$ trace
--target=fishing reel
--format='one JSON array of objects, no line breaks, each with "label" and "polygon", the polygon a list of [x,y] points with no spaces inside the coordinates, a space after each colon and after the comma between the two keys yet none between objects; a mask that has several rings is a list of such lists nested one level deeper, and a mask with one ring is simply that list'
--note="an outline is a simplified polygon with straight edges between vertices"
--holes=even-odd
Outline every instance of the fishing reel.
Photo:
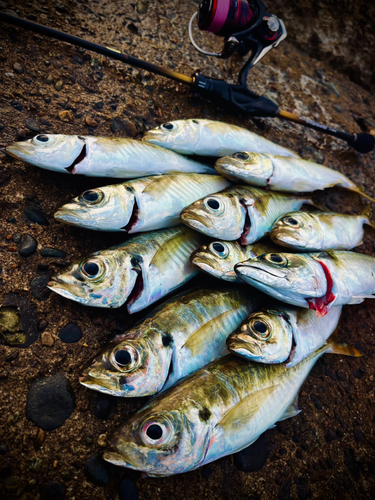
[{"label": "fishing reel", "polygon": [[[265,6],[261,0],[202,0],[197,11],[191,18],[189,24],[189,35],[192,45],[201,53],[210,56],[226,59],[238,52],[242,57],[251,52],[251,56],[239,72],[239,85],[246,85],[246,80],[249,70],[263,58],[270,50],[278,45],[288,35],[284,23],[274,15],[267,12]],[[198,28],[202,31],[207,31],[224,38],[224,44],[220,53],[209,52],[198,46],[193,37],[193,23],[197,17]]]}]

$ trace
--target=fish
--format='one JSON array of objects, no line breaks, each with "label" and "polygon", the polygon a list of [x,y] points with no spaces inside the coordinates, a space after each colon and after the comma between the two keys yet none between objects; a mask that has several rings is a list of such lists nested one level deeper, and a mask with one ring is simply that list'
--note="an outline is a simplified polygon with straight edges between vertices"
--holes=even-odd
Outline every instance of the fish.
[{"label": "fish", "polygon": [[294,157],[300,157],[296,153],[248,130],[231,124],[207,119],[189,119],[185,120],[178,120],[165,123],[156,128],[147,131],[142,140],[174,151],[186,155],[195,155],[221,157],[245,150],[249,150],[260,153],[266,153]]},{"label": "fish", "polygon": [[204,245],[192,253],[190,260],[193,265],[198,267],[202,271],[215,277],[227,281],[240,283],[244,282],[236,274],[234,270],[235,264],[264,253],[268,253],[278,251],[277,247],[267,240],[261,240],[254,244],[242,246],[237,241],[214,241],[207,245]]},{"label": "fish", "polygon": [[309,196],[300,196],[268,192],[262,189],[245,186],[236,185],[225,189],[219,193],[210,195],[195,202],[183,209],[180,216],[182,222],[195,230],[214,238],[230,241],[239,240],[241,245],[247,245],[255,242],[268,233],[276,219],[288,212],[299,210],[303,204],[314,204]]},{"label": "fish", "polygon": [[269,190],[298,193],[320,190],[330,187],[342,187],[355,192],[375,202],[375,200],[363,192],[364,191],[344,175],[339,172],[312,161],[299,158],[294,158],[272,153],[255,151],[250,148],[219,159],[215,162],[215,169],[222,175],[234,181],[262,187],[267,187]]},{"label": "fish", "polygon": [[229,351],[251,361],[263,363],[284,363],[287,368],[294,366],[323,345],[336,329],[341,315],[342,306],[332,307],[324,317],[317,317],[314,310],[287,306],[279,303],[273,307],[263,309],[250,315],[227,339],[227,344]]},{"label": "fish", "polygon": [[121,425],[110,438],[102,458],[116,465],[138,470],[151,477],[161,477],[188,472],[223,457],[239,451],[250,445],[264,432],[278,421],[293,417],[299,413],[297,398],[301,386],[318,358],[325,352],[356,356],[361,356],[360,351],[328,340],[326,344],[292,368],[286,369],[283,364],[264,364],[252,362],[233,355],[224,356],[199,370],[169,390],[158,395]]},{"label": "fish", "polygon": [[221,176],[217,175],[193,174],[172,174],[148,177],[132,180],[124,183],[87,190],[67,204],[58,209],[54,216],[56,220],[76,226],[99,231],[122,231],[130,234],[176,226],[180,223],[179,215],[183,208],[202,197],[221,190],[229,186],[230,182]]},{"label": "fish", "polygon": [[366,215],[347,215],[329,212],[292,212],[285,215],[275,222],[270,232],[270,237],[273,242],[278,245],[300,251],[316,251],[332,249],[337,250],[349,250],[363,243],[363,238],[364,232],[363,225],[366,224],[373,227]]},{"label": "fish", "polygon": [[245,318],[259,306],[260,300],[255,294],[248,294],[238,289],[229,287],[221,289],[202,289],[190,290],[174,297],[161,305],[143,321],[126,332],[115,337],[94,359],[83,372],[80,383],[89,388],[120,397],[137,397],[153,395],[172,386],[179,380],[187,376],[216,359],[228,354],[226,346],[226,338]]},{"label": "fish", "polygon": [[193,251],[204,243],[204,238],[197,233],[181,225],[176,227],[147,233],[133,237],[124,243],[110,248],[93,253],[83,260],[76,261],[61,273],[53,277],[48,284],[48,288],[62,296],[88,306],[104,308],[118,308],[127,303],[127,310],[131,314],[139,311],[180,287],[199,272],[188,260]]},{"label": "fish", "polygon": [[31,139],[20,142],[15,142],[6,147],[6,153],[20,160],[45,169],[65,173],[98,177],[127,178],[134,178],[160,174],[191,173],[216,174],[214,169],[173,152],[148,143],[127,138],[103,137],[57,134],[39,134]]},{"label": "fish", "polygon": [[348,304],[360,304],[367,298],[375,298],[375,258],[371,256],[348,251],[332,251],[313,253],[302,253],[298,254],[286,253],[271,253],[252,258],[235,265],[235,273],[246,282],[280,301],[301,307],[315,310],[318,316],[325,316],[331,307]]}]

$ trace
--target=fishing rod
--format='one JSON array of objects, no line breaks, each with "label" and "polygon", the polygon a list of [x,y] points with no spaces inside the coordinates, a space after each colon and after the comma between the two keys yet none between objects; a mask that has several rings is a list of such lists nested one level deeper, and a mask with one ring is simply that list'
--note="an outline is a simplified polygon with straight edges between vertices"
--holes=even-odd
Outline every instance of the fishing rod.
[{"label": "fishing rod", "polygon": [[[251,54],[248,60],[239,72],[239,84],[230,84],[222,80],[209,78],[197,71],[191,76],[170,70],[134,57],[114,48],[106,47],[46,26],[0,12],[0,20],[13,25],[65,42],[75,45],[158,75],[166,77],[190,87],[192,93],[208,100],[213,104],[230,112],[236,111],[249,116],[262,117],[276,117],[294,122],[343,140],[360,153],[367,153],[373,150],[375,145],[375,137],[367,133],[353,134],[336,130],[331,127],[305,119],[281,109],[271,100],[264,96],[260,96],[249,89],[246,84],[247,76],[252,67],[273,48],[277,46],[287,35],[284,23],[274,15],[268,14],[262,0],[202,0],[197,13],[192,16],[189,25],[189,35],[193,46],[203,54],[224,59],[237,52],[241,55]],[[197,17],[199,29],[211,32],[224,38],[224,48],[218,53],[210,53],[199,47],[193,37],[193,24]]]}]

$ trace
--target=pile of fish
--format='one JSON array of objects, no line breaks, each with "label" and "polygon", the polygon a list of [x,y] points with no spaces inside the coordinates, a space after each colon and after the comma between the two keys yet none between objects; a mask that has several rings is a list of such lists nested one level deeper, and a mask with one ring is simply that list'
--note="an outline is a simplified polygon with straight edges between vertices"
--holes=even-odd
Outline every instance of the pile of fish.
[{"label": "pile of fish", "polygon": [[[359,303],[375,295],[375,257],[348,251],[362,243],[365,224],[372,226],[370,209],[357,216],[329,212],[306,193],[335,186],[352,190],[374,201],[344,175],[329,168],[300,158],[297,154],[241,128],[212,120],[194,119],[166,123],[146,133],[142,140],[40,134],[28,141],[7,146],[9,155],[43,168],[71,174],[130,179],[122,183],[88,190],[57,210],[55,220],[91,230],[136,233],[118,246],[97,252],[73,263],[47,285],[56,293],[84,305],[107,308],[126,307],[129,314],[140,311],[183,286],[201,271],[217,278],[217,286],[187,290],[164,301],[142,321],[116,337],[85,365],[79,382],[89,388],[120,397],[155,396],[115,432],[103,457],[114,464],[142,471],[151,476],[166,476],[189,471],[247,447],[276,422],[299,414],[297,395],[312,366],[324,352],[360,357],[360,351],[336,342],[337,329],[343,305]],[[217,158],[214,167],[183,155]],[[313,208],[300,211],[306,204]]]}]

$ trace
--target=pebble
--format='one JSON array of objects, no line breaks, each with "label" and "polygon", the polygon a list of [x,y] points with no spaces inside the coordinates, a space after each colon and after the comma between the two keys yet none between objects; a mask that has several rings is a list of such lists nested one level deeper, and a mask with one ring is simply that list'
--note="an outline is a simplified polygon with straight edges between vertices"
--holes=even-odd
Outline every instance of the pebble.
[{"label": "pebble", "polygon": [[15,233],[13,236],[13,241],[16,243],[20,243],[21,239],[22,239],[22,235],[19,233]]},{"label": "pebble", "polygon": [[121,483],[119,491],[119,500],[138,500],[139,496],[135,483],[132,480],[128,478],[124,478]]},{"label": "pebble", "polygon": [[30,117],[26,120],[25,124],[26,128],[34,132],[39,133],[41,132],[41,129],[39,125],[36,121],[36,120],[31,117]]},{"label": "pebble", "polygon": [[0,8],[6,9],[5,8],[7,7],[7,3],[1,0],[0,1]]},{"label": "pebble", "polygon": [[128,136],[134,137],[138,134],[138,130],[134,124],[134,123],[127,119],[123,120],[122,120],[118,117],[114,117],[116,118],[112,118],[110,126],[112,132],[115,133],[124,134]]},{"label": "pebble", "polygon": [[46,329],[49,323],[47,322],[49,321],[43,320],[38,323],[37,327],[40,332]]},{"label": "pebble", "polygon": [[95,417],[100,420],[106,420],[111,413],[117,401],[115,397],[111,396],[101,393],[99,393],[96,398],[91,405],[91,410]]},{"label": "pebble", "polygon": [[138,1],[136,5],[136,10],[138,14],[143,14],[147,13],[148,7],[149,7],[149,3],[146,1],[140,0],[142,1]]},{"label": "pebble", "polygon": [[81,469],[83,466],[83,461],[80,459],[76,459],[70,464],[77,469]]},{"label": "pebble", "polygon": [[30,285],[30,290],[34,297],[38,300],[43,301],[47,300],[51,293],[51,292],[52,291],[47,288],[47,283],[50,281],[49,276],[42,275],[42,276],[35,277],[31,282]]},{"label": "pebble", "polygon": [[23,111],[23,106],[20,102],[15,100],[11,102],[12,107],[18,111]]},{"label": "pebble", "polygon": [[65,497],[65,492],[63,484],[57,481],[50,481],[52,482],[45,483],[42,487],[40,491],[40,500],[63,500]]},{"label": "pebble", "polygon": [[64,258],[67,256],[66,252],[65,252],[61,250],[48,247],[46,248],[41,250],[41,252],[40,252],[42,257],[49,257],[60,258]]},{"label": "pebble", "polygon": [[19,255],[22,257],[28,257],[35,253],[35,252],[37,248],[37,241],[29,234],[23,234],[21,238],[20,245],[18,249]]},{"label": "pebble", "polygon": [[16,360],[18,358],[19,354],[19,349],[16,349],[12,351],[10,355],[8,355],[5,359],[6,362],[10,362]]},{"label": "pebble", "polygon": [[100,447],[106,447],[108,443],[107,439],[107,435],[106,434],[102,434],[100,435],[99,436],[97,442]]},{"label": "pebble", "polygon": [[69,343],[74,343],[79,341],[82,337],[82,331],[79,326],[74,323],[69,323],[63,327],[60,331],[59,334],[59,338],[60,338],[62,342]]},{"label": "pebble", "polygon": [[52,335],[51,334],[47,332],[43,332],[41,336],[41,340],[42,344],[43,345],[47,346],[52,347],[54,343],[54,339]]},{"label": "pebble", "polygon": [[63,81],[61,80],[59,80],[54,86],[54,87],[57,91],[61,91],[64,85]]},{"label": "pebble", "polygon": [[39,427],[47,431],[53,430],[61,426],[71,415],[75,407],[75,394],[69,381],[63,373],[58,373],[50,377],[44,377],[34,381],[27,395],[26,417],[31,420]]},{"label": "pebble", "polygon": [[13,68],[15,72],[15,73],[19,74],[23,74],[24,73],[24,69],[23,69],[22,65],[16,62],[15,64],[14,62]]},{"label": "pebble", "polygon": [[95,484],[99,486],[106,486],[109,482],[109,475],[106,462],[98,455],[94,455],[88,459],[85,463],[84,468],[84,473],[88,480]]},{"label": "pebble", "polygon": [[234,455],[234,464],[238,470],[245,472],[252,472],[261,470],[266,463],[269,453],[269,446],[266,437],[262,434],[253,444],[239,452]]},{"label": "pebble", "polygon": [[98,122],[94,119],[89,116],[86,116],[85,121],[86,124],[91,127],[96,127],[98,126]]},{"label": "pebble", "polygon": [[58,115],[61,120],[65,122],[73,122],[74,120],[74,116],[71,110],[65,110],[60,112],[59,111]]},{"label": "pebble", "polygon": [[38,205],[34,204],[29,204],[24,210],[24,214],[30,222],[37,223],[37,224],[42,225],[49,226],[49,222],[45,213],[44,212]]},{"label": "pebble", "polygon": [[5,454],[9,451],[9,447],[7,445],[3,444],[1,444],[0,447],[0,455],[4,455]]}]

